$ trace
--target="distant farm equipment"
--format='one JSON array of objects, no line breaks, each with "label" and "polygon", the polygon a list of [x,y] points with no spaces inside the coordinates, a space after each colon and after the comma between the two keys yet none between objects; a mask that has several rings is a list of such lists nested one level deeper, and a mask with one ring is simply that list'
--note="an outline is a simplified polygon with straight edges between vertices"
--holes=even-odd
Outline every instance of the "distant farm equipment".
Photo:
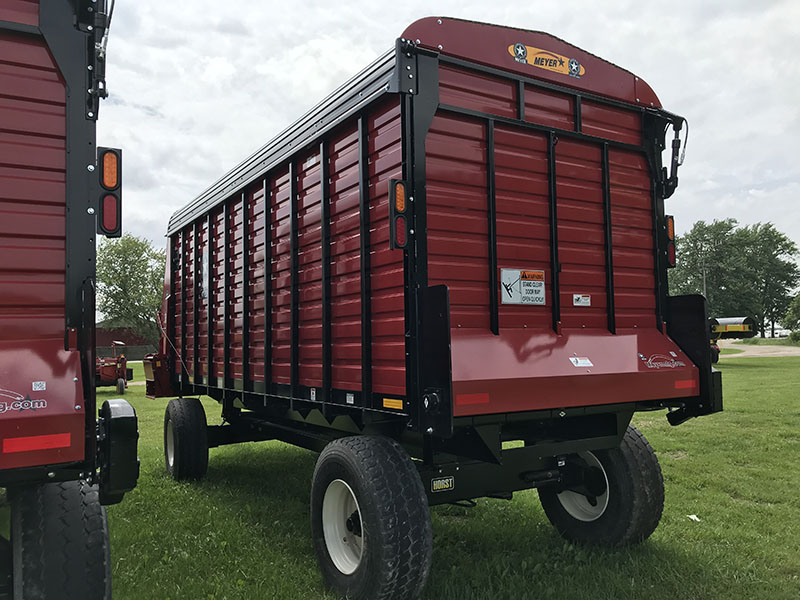
[{"label": "distant farm equipment", "polygon": [[117,347],[125,347],[124,341],[112,341],[112,357],[96,357],[96,368],[95,387],[110,386],[116,386],[117,394],[124,394],[127,387],[127,382],[133,379],[132,369],[127,367],[127,360],[124,354],[117,354]]},{"label": "distant farm equipment", "polygon": [[742,339],[754,337],[757,333],[757,328],[755,319],[748,317],[728,317],[724,318],[710,318],[709,323],[712,363],[717,363],[720,355],[720,348],[718,344],[718,340],[723,339]]}]

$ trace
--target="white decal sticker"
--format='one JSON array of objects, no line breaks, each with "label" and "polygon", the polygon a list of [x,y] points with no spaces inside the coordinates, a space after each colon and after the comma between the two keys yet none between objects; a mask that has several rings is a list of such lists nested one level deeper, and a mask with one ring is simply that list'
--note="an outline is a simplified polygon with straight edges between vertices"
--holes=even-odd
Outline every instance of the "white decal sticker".
[{"label": "white decal sticker", "polygon": [[521,304],[546,305],[545,282],[544,270],[501,269],[501,296],[503,304]]},{"label": "white decal sticker", "polygon": [[44,381],[36,381],[32,382],[32,391],[46,391],[46,382]]},{"label": "white decal sticker", "polygon": [[645,361],[645,365],[649,368],[653,368],[657,369],[664,368],[669,368],[673,369],[679,367],[685,367],[686,365],[683,361],[675,360],[674,358],[661,354],[653,354]]},{"label": "white decal sticker", "polygon": [[573,306],[584,306],[588,307],[591,306],[591,296],[588,294],[573,294]]},{"label": "white decal sticker", "polygon": [[594,365],[588,357],[570,357],[569,359],[575,367],[593,367]]},{"label": "white decal sticker", "polygon": [[316,400],[316,390],[315,388],[311,388],[310,393],[310,398],[312,401]]},{"label": "white decal sticker", "polygon": [[346,403],[349,404],[354,404],[354,394],[352,393],[347,393],[346,396]]}]

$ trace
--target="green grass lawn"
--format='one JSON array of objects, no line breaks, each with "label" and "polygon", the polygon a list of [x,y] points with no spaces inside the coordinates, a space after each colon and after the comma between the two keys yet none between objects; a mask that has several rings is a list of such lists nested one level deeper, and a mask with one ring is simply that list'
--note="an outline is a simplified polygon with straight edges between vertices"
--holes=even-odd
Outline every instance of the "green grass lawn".
[{"label": "green grass lawn", "polygon": [[732,341],[734,344],[749,345],[765,345],[788,346],[800,346],[800,341],[792,341],[789,337],[781,338],[768,338],[755,337]]},{"label": "green grass lawn", "polygon": [[[514,598],[593,599],[640,598],[669,600],[731,598],[797,599],[800,588],[800,512],[798,447],[800,436],[800,358],[727,359],[720,367],[724,375],[726,411],[672,428],[661,413],[643,413],[634,419],[659,454],[666,484],[666,505],[662,523],[651,538],[639,547],[614,551],[576,548],[562,542],[545,518],[534,491],[515,494],[514,501],[479,500],[476,508],[439,507],[433,508],[434,562],[424,598],[456,600]],[[163,465],[162,424],[166,401],[145,399],[143,386],[133,386],[125,397],[135,404],[140,420],[142,473],[138,488],[110,510],[115,599],[297,599],[332,598],[324,592],[310,540],[309,493],[315,454],[274,441],[212,449],[208,477],[200,483],[176,483],[166,476]],[[217,403],[206,401],[209,423],[220,423]],[[100,398],[115,396],[111,390],[99,394]]]},{"label": "green grass lawn", "polygon": [[721,348],[721,352],[720,350],[721,355],[731,355],[740,354],[744,352],[745,351],[741,349],[731,348]]}]

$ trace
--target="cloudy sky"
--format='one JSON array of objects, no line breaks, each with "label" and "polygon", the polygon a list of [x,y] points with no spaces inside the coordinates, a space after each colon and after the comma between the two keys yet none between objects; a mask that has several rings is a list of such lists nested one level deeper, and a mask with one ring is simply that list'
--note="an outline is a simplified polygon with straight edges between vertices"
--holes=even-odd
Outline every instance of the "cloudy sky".
[{"label": "cloudy sky", "polygon": [[800,245],[800,62],[800,3],[796,0],[722,0],[715,2],[570,1],[552,2],[485,1],[404,2],[227,0],[119,0],[114,14],[108,52],[108,82],[110,96],[101,109],[98,143],[124,148],[124,230],[162,245],[169,216],[389,47],[410,22],[425,16],[442,15],[546,31],[638,74],[653,87],[666,109],[689,118],[690,139],[677,193],[666,203],[681,233],[697,220],[734,217],[744,224],[771,221]]}]

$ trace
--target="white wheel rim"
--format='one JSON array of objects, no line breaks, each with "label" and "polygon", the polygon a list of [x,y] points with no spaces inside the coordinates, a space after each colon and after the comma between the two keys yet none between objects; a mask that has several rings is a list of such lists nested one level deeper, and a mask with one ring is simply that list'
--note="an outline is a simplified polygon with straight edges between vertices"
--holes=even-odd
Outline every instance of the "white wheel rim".
[{"label": "white wheel rim", "polygon": [[[360,510],[354,493],[349,485],[341,479],[336,479],[329,484],[324,495],[322,506],[322,525],[324,537],[329,556],[337,569],[346,575],[352,574],[358,567],[362,558],[364,539]],[[357,516],[357,524],[353,521]]]},{"label": "white wheel rim", "polygon": [[600,495],[595,498],[594,506],[585,495],[570,490],[566,490],[558,494],[557,496],[562,506],[570,516],[580,521],[587,522],[591,522],[600,518],[605,512],[608,505],[609,497],[609,491],[608,478],[606,472],[601,463],[592,452],[580,452],[579,455],[586,463],[590,467],[595,467],[600,469],[603,475],[605,483],[605,491]]},{"label": "white wheel rim", "polygon": [[167,462],[170,468],[173,466],[174,462],[175,449],[174,448],[174,437],[173,424],[171,420],[168,420],[167,424],[166,433],[166,450]]}]

